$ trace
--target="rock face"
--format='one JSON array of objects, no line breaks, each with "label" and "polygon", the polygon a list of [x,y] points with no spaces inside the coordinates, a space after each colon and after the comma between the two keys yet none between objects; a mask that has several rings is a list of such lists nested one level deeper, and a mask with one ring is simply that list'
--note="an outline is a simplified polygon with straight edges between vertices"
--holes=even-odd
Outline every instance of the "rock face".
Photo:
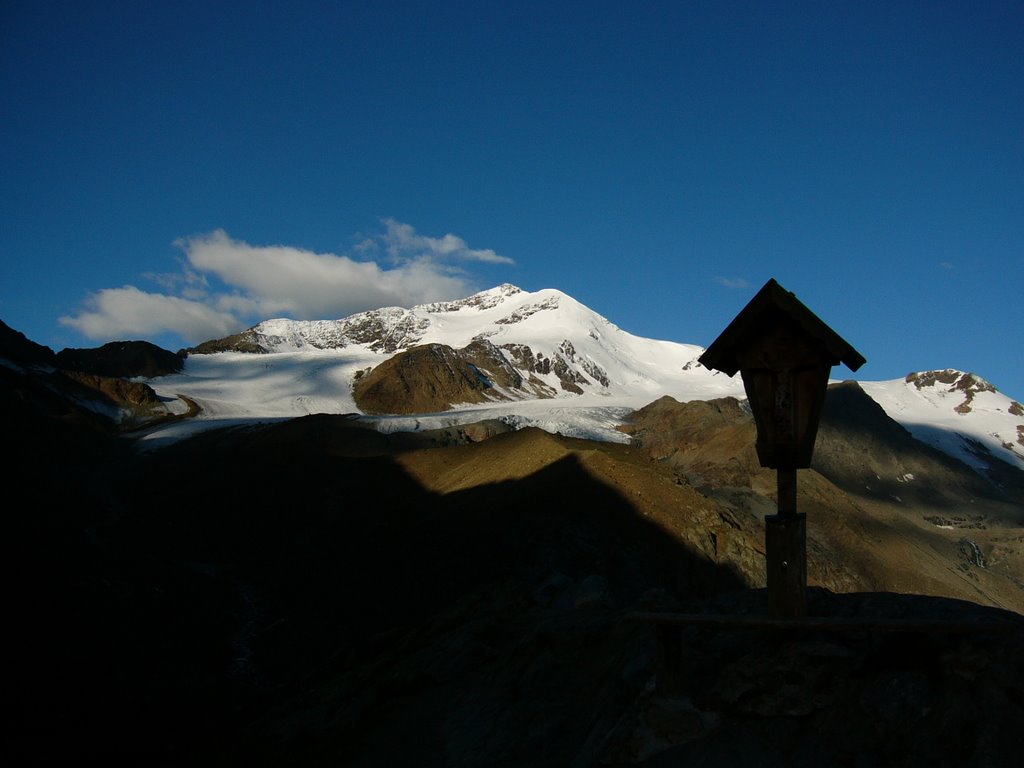
[{"label": "rock face", "polygon": [[[310,347],[317,349],[343,349],[351,345],[362,345],[373,352],[391,354],[423,344],[424,335],[432,325],[431,316],[441,316],[466,310],[482,312],[498,307],[507,299],[523,293],[518,287],[506,284],[459,300],[421,305],[412,309],[389,307],[358,313],[339,320],[296,321],[285,319],[268,320],[242,332],[222,339],[208,341],[188,350],[188,354],[204,354],[227,351],[250,353],[264,353],[284,347],[295,349]],[[514,324],[539,311],[556,307],[557,300],[518,310],[498,321],[502,324]]]},{"label": "rock face", "polygon": [[358,375],[353,385],[353,394],[356,404],[366,414],[383,414],[436,413],[450,409],[454,405],[533,398],[551,398],[559,391],[538,378],[536,374],[555,374],[563,391],[582,394],[581,386],[593,386],[594,381],[602,382],[602,371],[582,360],[593,381],[569,363],[578,361],[571,343],[564,341],[554,359],[536,353],[526,345],[516,344],[499,347],[481,338],[458,351],[444,344],[421,345],[399,352],[371,370]]}]

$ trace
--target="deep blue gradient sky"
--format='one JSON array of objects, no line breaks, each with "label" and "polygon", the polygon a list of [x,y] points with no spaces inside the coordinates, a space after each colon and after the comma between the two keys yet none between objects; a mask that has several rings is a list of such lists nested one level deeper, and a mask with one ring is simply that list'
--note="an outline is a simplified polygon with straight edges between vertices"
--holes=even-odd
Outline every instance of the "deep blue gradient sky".
[{"label": "deep blue gradient sky", "polygon": [[1024,8],[1022,2],[332,2],[77,2],[2,0],[0,9],[0,320],[55,350],[141,337],[174,349],[276,316],[334,318],[382,304],[412,305],[510,282],[528,290],[558,287],[633,334],[707,346],[770,276],[792,291],[869,360],[853,378],[883,381],[916,370],[950,367],[976,372],[1018,400],[1024,397]]}]

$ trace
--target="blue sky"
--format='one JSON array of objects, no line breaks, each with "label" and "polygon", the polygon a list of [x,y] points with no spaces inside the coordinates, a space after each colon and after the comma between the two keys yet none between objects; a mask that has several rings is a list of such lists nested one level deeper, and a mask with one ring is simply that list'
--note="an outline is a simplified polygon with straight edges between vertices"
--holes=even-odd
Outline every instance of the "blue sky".
[{"label": "blue sky", "polygon": [[0,320],[51,348],[94,346],[114,339],[147,339],[172,349],[239,330],[267,317],[336,318],[376,306],[455,298],[508,281],[528,290],[559,288],[637,336],[708,345],[770,276],[792,291],[869,360],[853,378],[884,381],[917,370],[950,367],[976,372],[1016,399],[1024,398],[1024,8],[1021,2],[421,2],[2,2],[0,16]]}]

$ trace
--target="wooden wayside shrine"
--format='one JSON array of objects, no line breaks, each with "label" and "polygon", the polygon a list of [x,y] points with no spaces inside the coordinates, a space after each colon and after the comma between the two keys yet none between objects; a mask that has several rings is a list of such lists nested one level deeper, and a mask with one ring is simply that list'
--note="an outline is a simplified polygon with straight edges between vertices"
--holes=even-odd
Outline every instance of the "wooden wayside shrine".
[{"label": "wooden wayside shrine", "polygon": [[757,428],[756,449],[761,466],[777,469],[778,514],[766,517],[765,535],[769,608],[772,617],[802,617],[806,611],[806,518],[797,511],[797,469],[809,467],[832,366],[842,363],[855,372],[866,362],[864,357],[775,280],[771,278],[698,359],[705,367],[732,375],[740,371]]}]

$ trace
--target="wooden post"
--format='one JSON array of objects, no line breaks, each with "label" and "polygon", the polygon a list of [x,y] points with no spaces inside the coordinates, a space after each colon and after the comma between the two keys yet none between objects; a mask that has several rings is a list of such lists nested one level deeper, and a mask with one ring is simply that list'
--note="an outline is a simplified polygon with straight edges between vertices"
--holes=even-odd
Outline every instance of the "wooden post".
[{"label": "wooden post", "polygon": [[777,507],[779,515],[797,515],[797,472],[795,468],[788,469],[780,468],[777,472]]},{"label": "wooden post", "polygon": [[778,514],[765,517],[766,574],[770,616],[778,619],[806,616],[806,516],[797,512],[797,469],[779,468],[777,472]]}]

